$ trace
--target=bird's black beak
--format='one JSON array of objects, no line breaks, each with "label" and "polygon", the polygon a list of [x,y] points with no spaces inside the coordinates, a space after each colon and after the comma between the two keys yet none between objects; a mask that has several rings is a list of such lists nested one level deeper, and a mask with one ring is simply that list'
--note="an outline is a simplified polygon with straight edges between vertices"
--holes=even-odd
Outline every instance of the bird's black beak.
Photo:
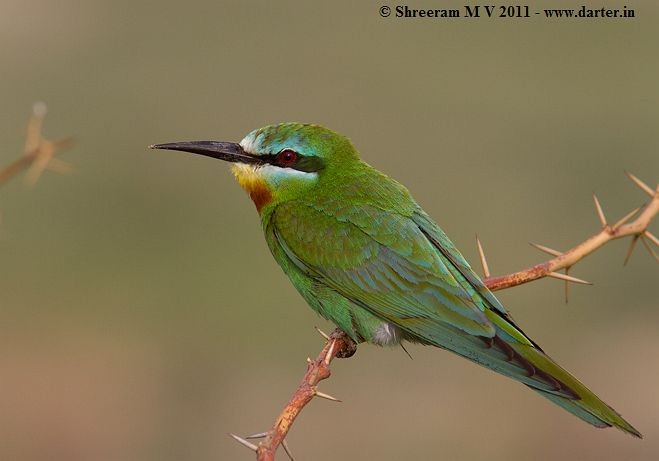
[{"label": "bird's black beak", "polygon": [[262,164],[263,160],[254,155],[246,153],[238,143],[215,141],[191,141],[189,142],[180,142],[150,145],[149,149],[155,149],[176,150],[198,154],[226,161],[250,164]]}]

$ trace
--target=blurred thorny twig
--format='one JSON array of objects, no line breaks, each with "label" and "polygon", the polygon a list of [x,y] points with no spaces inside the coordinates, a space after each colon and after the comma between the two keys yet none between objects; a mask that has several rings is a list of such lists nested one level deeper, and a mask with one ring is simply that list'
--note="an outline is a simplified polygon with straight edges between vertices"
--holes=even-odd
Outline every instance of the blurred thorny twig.
[{"label": "blurred thorny twig", "polygon": [[27,135],[23,153],[24,154],[0,171],[0,187],[22,171],[27,169],[25,180],[27,185],[34,186],[46,169],[62,173],[70,173],[73,169],[69,164],[54,156],[59,152],[72,146],[73,142],[72,138],[64,138],[52,141],[44,138],[42,134],[43,120],[46,114],[46,104],[37,102],[33,107],[33,111],[27,125]]},{"label": "blurred thorny twig", "polygon": [[[502,276],[492,277],[480,242],[477,238],[477,244],[485,277],[482,282],[492,291],[516,286],[545,277],[557,278],[566,281],[566,301],[567,299],[567,283],[572,282],[586,284],[590,283],[568,275],[569,269],[584,258],[612,240],[630,236],[631,241],[625,260],[626,265],[638,240],[642,242],[650,254],[659,262],[659,257],[653,247],[659,246],[659,239],[648,230],[648,226],[659,211],[659,184],[654,190],[632,174],[627,173],[629,178],[651,198],[649,202],[627,214],[612,225],[608,223],[598,199],[594,196],[595,204],[601,227],[599,232],[567,251],[560,252],[538,244],[531,244],[536,248],[555,257],[526,269]],[[290,449],[285,439],[295,419],[306,405],[316,396],[338,402],[338,399],[317,390],[318,383],[330,376],[330,363],[334,357],[350,357],[356,352],[356,345],[341,330],[337,329],[329,336],[321,332],[327,341],[315,360],[307,359],[308,364],[305,376],[269,431],[242,438],[234,434],[229,434],[238,442],[255,452],[257,461],[273,461],[278,447],[282,446],[289,458],[293,460]],[[249,441],[254,439],[263,439],[258,445]],[[565,274],[555,272],[559,270],[565,270]],[[638,217],[630,222],[634,216]]]}]

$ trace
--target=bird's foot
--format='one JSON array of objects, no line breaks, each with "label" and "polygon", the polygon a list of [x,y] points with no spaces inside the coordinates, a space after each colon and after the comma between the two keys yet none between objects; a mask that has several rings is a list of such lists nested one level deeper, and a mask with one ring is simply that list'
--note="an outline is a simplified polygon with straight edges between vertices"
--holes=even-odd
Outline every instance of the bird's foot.
[{"label": "bird's foot", "polygon": [[[333,331],[329,335],[316,326],[314,327],[316,330],[327,342],[333,341],[334,343],[328,352],[327,356],[330,356],[340,358],[348,358],[353,356],[357,350],[357,343],[344,332],[341,329],[337,328]],[[311,362],[310,358],[307,362]],[[339,349],[335,349],[337,346]]]},{"label": "bird's foot", "polygon": [[337,328],[330,335],[330,340],[339,340],[342,345],[335,355],[338,358],[347,358],[351,357],[356,353],[357,349],[357,343],[349,337],[346,333],[341,330]]}]

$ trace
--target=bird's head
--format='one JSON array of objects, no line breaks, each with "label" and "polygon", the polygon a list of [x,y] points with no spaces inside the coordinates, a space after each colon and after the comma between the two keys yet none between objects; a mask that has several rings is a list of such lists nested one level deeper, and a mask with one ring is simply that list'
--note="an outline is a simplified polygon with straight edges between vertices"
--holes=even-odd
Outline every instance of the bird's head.
[{"label": "bird's head", "polygon": [[249,194],[259,211],[269,205],[291,200],[309,192],[312,188],[316,187],[329,177],[340,177],[341,172],[359,161],[356,150],[347,138],[326,128],[317,125],[294,123],[284,123],[268,126],[252,131],[241,142],[202,141],[180,142],[153,145],[149,148],[177,150],[208,156],[233,163],[232,171],[240,184]]}]

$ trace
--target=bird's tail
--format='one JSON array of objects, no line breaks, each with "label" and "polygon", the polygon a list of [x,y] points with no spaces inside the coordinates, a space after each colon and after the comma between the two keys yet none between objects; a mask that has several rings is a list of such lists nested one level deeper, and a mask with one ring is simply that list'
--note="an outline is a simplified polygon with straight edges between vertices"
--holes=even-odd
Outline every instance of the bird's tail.
[{"label": "bird's tail", "polygon": [[[505,330],[497,328],[497,333],[493,338],[476,337],[449,327],[440,327],[436,326],[425,334],[421,341],[448,349],[491,369],[525,384],[541,395],[588,423],[597,427],[616,427],[625,432],[636,437],[642,438],[640,432],[572,375],[561,367],[549,357],[535,344],[527,340],[520,332],[509,327]],[[505,321],[492,316],[498,327]]]},{"label": "bird's tail", "polygon": [[[527,385],[544,397],[568,411],[586,422],[598,427],[615,427],[635,437],[642,438],[642,434],[577,379],[546,355],[539,346],[528,339],[516,326],[510,318],[501,316],[489,311],[488,316],[496,326],[497,335],[488,342],[490,357],[498,350],[503,353],[508,366],[497,370]],[[516,370],[515,365],[519,366]]]},{"label": "bird's tail", "polygon": [[[641,433],[636,429],[619,414],[568,372],[561,367],[539,349],[525,347],[524,355],[534,366],[559,382],[561,386],[567,387],[572,395],[566,396],[565,394],[545,389],[541,389],[527,383],[527,385],[544,397],[585,421],[597,427],[615,427],[635,437],[642,438]],[[510,346],[516,349],[515,345]]]},{"label": "bird's tail", "polygon": [[447,349],[479,364],[516,380],[528,386],[543,396],[586,422],[598,427],[615,427],[636,437],[642,438],[640,432],[572,375],[547,356],[539,346],[526,337],[510,319],[492,311],[484,311],[495,326],[496,334],[492,337],[475,336],[445,324],[435,323],[428,328],[417,328],[415,340]]}]

